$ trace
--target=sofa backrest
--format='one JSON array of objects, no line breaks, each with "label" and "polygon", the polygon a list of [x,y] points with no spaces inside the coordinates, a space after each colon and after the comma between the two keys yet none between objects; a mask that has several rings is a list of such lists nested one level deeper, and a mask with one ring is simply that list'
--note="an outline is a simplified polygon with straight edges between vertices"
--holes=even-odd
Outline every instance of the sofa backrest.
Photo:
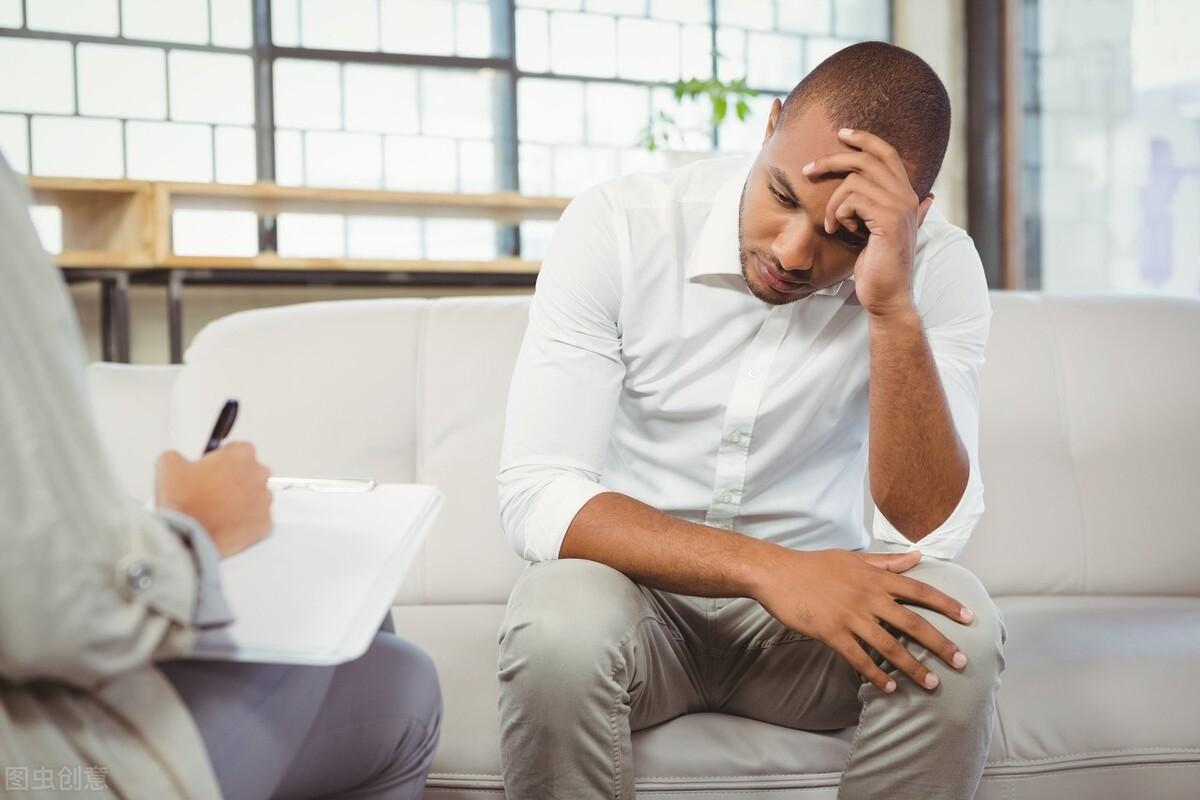
[{"label": "sofa backrest", "polygon": [[513,364],[527,320],[528,296],[424,299],[412,298],[327,302],[237,313],[204,327],[189,348],[171,400],[171,440],[188,455],[200,449],[225,397],[238,397],[242,408],[232,437],[253,440],[262,461],[278,475],[374,478],[383,481],[433,483],[441,488],[447,502],[398,599],[403,603],[450,603],[503,602],[525,563],[513,553],[500,529],[496,479],[506,399]]},{"label": "sofa backrest", "polygon": [[[962,558],[994,593],[1200,593],[1200,535],[1191,516],[1190,493],[1200,472],[1200,363],[1193,351],[1200,338],[1200,301],[1120,297],[1063,297],[997,292],[992,335],[983,380],[981,449],[988,511]],[[446,493],[445,509],[400,599],[406,603],[503,602],[524,564],[511,552],[499,527],[496,476],[510,374],[527,320],[528,296],[341,301],[244,312],[211,323],[194,341],[172,394],[170,436],[175,446],[197,453],[225,397],[240,397],[243,409],[233,437],[253,439],[264,462],[280,475],[368,476],[383,480],[434,483]]]},{"label": "sofa backrest", "polygon": [[1200,530],[1194,513],[1200,467],[1200,299],[1095,294],[1071,296],[1002,292],[992,294],[994,316],[983,376],[981,444],[986,510],[961,559],[996,594],[1200,594]]}]

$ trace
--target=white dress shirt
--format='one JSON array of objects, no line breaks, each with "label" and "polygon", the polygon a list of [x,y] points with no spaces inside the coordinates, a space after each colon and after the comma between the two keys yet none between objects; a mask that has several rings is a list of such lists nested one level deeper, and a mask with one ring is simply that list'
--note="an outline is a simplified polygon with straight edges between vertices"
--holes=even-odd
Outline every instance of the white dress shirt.
[{"label": "white dress shirt", "polygon": [[[669,172],[627,176],[589,189],[573,200],[558,223],[542,265],[511,384],[498,480],[502,526],[516,552],[529,561],[556,559],[569,524],[586,501],[605,491],[620,492],[683,520],[733,530],[796,549],[866,549],[871,539],[864,525],[864,490],[868,448],[869,319],[854,294],[852,279],[786,305],[770,305],[751,294],[741,274],[737,237],[738,203],[752,159],[737,157],[701,161]],[[913,292],[957,430],[969,457],[971,477],[950,518],[914,546],[929,556],[956,558],[983,511],[983,487],[977,458],[979,379],[991,313],[984,273],[972,240],[933,208],[921,227],[915,248]],[[876,510],[872,533],[881,540],[913,545]]]}]

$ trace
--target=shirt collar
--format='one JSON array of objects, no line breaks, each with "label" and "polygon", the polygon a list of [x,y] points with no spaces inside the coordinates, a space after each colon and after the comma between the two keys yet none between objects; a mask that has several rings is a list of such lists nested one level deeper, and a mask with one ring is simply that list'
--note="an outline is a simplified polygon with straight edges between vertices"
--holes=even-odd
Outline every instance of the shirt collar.
[{"label": "shirt collar", "polygon": [[[738,278],[739,286],[744,284],[738,252],[738,219],[740,200],[745,183],[754,161],[752,157],[746,159],[717,190],[713,197],[710,209],[687,261],[686,275],[689,282],[704,275],[732,275]],[[814,292],[819,295],[838,295],[844,281]]]}]

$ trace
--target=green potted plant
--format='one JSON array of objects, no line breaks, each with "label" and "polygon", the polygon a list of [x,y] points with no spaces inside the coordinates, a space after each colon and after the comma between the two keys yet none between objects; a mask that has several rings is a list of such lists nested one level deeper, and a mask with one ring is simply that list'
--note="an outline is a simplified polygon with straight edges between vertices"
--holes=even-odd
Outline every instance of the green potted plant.
[{"label": "green potted plant", "polygon": [[[671,154],[680,154],[680,149],[685,133],[692,131],[708,134],[710,129],[718,129],[729,117],[730,110],[739,120],[744,121],[751,111],[747,98],[755,96],[758,92],[749,88],[744,77],[726,81],[714,76],[709,78],[692,78],[675,82],[673,92],[676,103],[709,101],[710,112],[705,125],[686,126],[680,123],[675,114],[661,109],[652,116],[643,132],[641,145],[651,152],[663,150]],[[683,154],[694,156],[698,154]]]}]

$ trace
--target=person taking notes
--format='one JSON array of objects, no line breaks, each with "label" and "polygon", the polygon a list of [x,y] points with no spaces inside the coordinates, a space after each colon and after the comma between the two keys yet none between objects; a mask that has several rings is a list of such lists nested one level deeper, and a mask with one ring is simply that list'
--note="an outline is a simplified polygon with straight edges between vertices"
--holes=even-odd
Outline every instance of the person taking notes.
[{"label": "person taking notes", "polygon": [[0,763],[13,770],[82,776],[93,793],[124,797],[266,798],[336,795],[360,798],[419,798],[440,733],[441,699],[435,667],[426,654],[393,634],[387,621],[361,659],[326,667],[186,660],[199,631],[232,622],[219,582],[218,561],[260,541],[272,526],[268,473],[247,443],[230,443],[193,462],[169,452],[158,460],[155,511],[123,495],[103,453],[85,394],[83,340],[63,285],[37,238],[27,212],[28,193],[0,156]]}]

